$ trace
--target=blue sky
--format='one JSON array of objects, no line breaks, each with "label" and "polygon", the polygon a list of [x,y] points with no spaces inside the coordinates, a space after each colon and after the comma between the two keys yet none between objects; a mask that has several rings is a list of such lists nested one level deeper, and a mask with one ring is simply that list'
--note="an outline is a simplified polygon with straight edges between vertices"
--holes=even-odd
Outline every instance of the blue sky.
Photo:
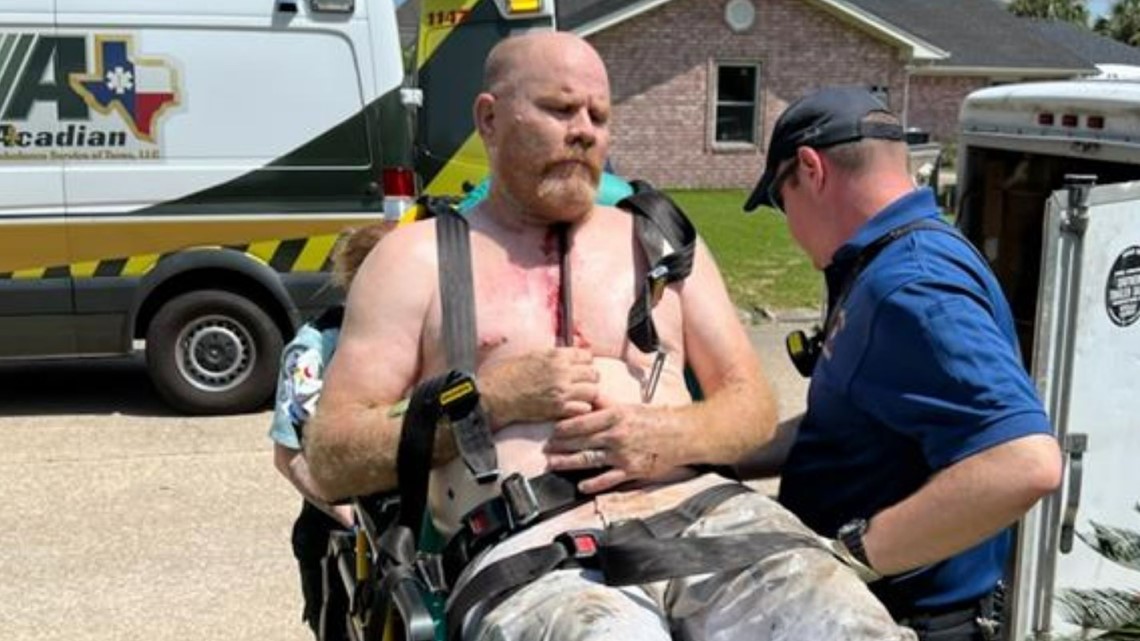
[{"label": "blue sky", "polygon": [[1110,0],[1089,0],[1088,7],[1091,14],[1095,17],[1103,15],[1107,13],[1114,1]]}]

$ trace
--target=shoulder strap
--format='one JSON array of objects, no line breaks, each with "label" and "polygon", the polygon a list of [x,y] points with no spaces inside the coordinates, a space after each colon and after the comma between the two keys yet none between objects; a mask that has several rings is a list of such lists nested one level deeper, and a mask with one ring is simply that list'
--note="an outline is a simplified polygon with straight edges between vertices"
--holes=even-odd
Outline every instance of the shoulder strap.
[{"label": "shoulder strap", "polygon": [[926,230],[947,233],[958,238],[977,253],[977,248],[951,226],[924,218],[897,227],[880,236],[860,250],[838,294],[829,305],[823,330],[823,336],[829,336],[839,309],[843,306],[859,276],[882,251],[893,242],[917,230]]},{"label": "shoulder strap", "polygon": [[474,311],[474,297],[468,222],[453,208],[448,207],[436,212],[439,283],[441,301],[443,338],[450,368],[473,373],[475,368],[476,322]]},{"label": "shoulder strap", "polygon": [[645,353],[658,351],[659,339],[652,317],[652,310],[667,285],[683,280],[691,273],[697,235],[694,227],[679,207],[667,196],[644,181],[632,181],[635,193],[618,202],[617,206],[635,215],[635,232],[650,265],[642,291],[629,310],[627,333],[630,341]]},{"label": "shoulder strap", "polygon": [[[435,210],[437,235],[438,273],[441,308],[441,325],[449,369],[465,373],[473,377],[476,365],[476,342],[477,338],[474,299],[474,291],[468,222],[453,207],[448,206]],[[463,418],[453,421],[453,434],[460,455],[478,483],[490,483],[498,478],[497,457],[487,417],[482,409],[477,407]]]}]

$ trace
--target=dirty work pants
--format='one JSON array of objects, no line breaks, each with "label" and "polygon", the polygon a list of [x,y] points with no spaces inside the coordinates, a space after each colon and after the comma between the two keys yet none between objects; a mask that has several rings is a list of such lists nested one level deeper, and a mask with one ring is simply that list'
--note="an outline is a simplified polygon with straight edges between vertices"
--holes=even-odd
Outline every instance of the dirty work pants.
[{"label": "dirty work pants", "polygon": [[[464,639],[483,641],[581,641],[605,639],[668,641],[672,639],[816,641],[915,640],[912,630],[897,625],[887,611],[850,569],[822,549],[802,548],[772,555],[740,570],[684,577],[634,587],[607,587],[595,571],[572,569],[554,571],[521,589],[487,613],[474,612],[464,631]],[[686,537],[777,531],[804,534],[811,532],[793,515],[769,497],[750,492],[723,502],[681,533]],[[574,520],[559,527],[562,515],[513,536],[476,559],[459,579],[457,589],[479,569],[498,559],[550,542],[555,533],[584,526]],[[650,514],[598,499],[582,507],[592,508],[597,528],[624,518],[642,518]],[[684,482],[684,491],[658,505],[655,511],[671,508],[687,496],[727,480],[712,474]]]}]

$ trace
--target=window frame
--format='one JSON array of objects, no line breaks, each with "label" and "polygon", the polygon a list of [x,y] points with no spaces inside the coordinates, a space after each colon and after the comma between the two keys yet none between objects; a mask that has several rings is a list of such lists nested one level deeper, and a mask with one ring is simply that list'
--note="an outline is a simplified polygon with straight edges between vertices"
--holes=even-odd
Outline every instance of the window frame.
[{"label": "window frame", "polygon": [[[706,135],[709,147],[714,152],[754,152],[760,149],[763,138],[763,113],[764,97],[762,91],[763,61],[758,59],[710,59],[708,69],[708,96],[707,103],[708,123]],[[752,142],[738,141],[723,141],[717,139],[717,116],[719,107],[726,104],[719,99],[719,73],[722,67],[752,67],[755,71],[752,132],[753,138]],[[725,106],[745,106],[745,103],[734,103]]]}]

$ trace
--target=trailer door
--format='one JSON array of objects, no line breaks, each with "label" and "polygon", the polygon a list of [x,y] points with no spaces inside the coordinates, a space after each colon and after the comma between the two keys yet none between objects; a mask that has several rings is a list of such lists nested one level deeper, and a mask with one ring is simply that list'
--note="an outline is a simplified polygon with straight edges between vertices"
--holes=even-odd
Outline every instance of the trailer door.
[{"label": "trailer door", "polygon": [[1102,186],[1075,185],[1051,195],[1046,208],[1033,373],[1065,453],[1065,476],[1061,490],[1032,511],[1020,525],[1009,639],[1047,639],[1073,635],[1081,630],[1080,619],[1092,630],[1114,629],[1135,620],[1140,596],[1140,390],[1140,212],[1140,181]]}]

